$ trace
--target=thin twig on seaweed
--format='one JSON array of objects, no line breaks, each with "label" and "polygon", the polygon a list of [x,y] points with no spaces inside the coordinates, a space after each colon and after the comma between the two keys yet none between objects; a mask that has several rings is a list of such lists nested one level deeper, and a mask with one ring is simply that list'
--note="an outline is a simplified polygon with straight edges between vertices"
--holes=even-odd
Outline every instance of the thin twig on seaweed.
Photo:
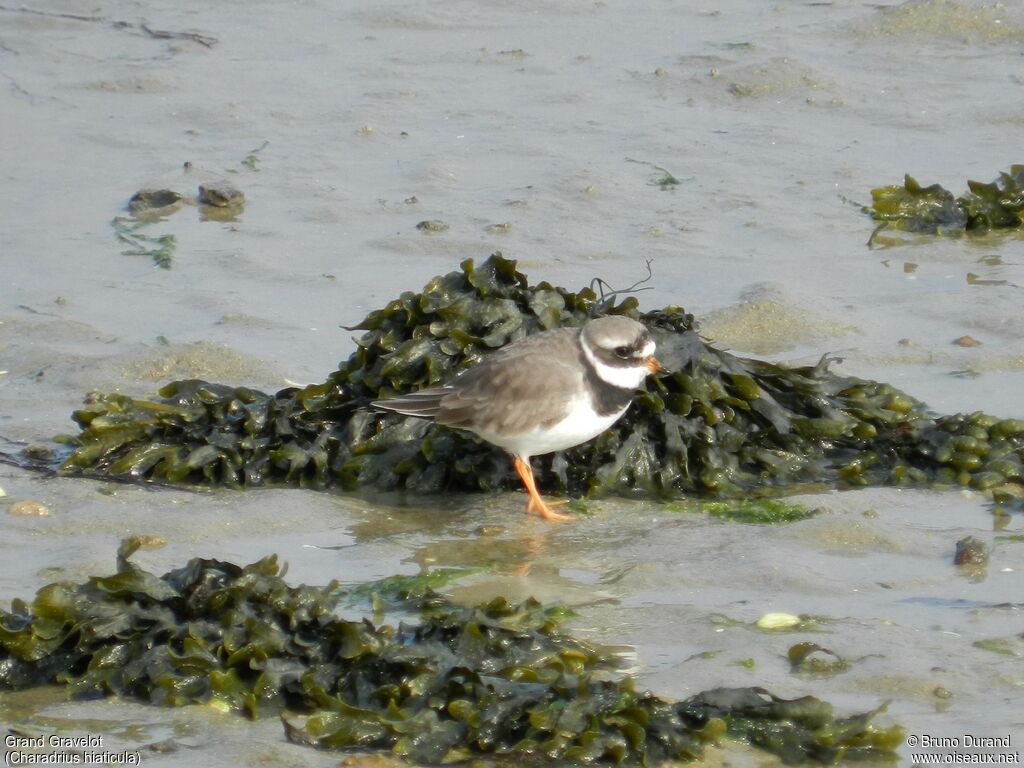
[{"label": "thin twig on seaweed", "polygon": [[[654,259],[646,259],[647,276],[624,289],[613,290],[608,282],[599,277],[594,277],[589,284],[590,290],[599,295],[600,300],[594,307],[592,314],[596,316],[604,312],[611,304],[616,296],[639,292],[645,290],[652,290],[654,286],[643,286],[653,279],[652,263]],[[605,288],[610,289],[606,292]]]}]

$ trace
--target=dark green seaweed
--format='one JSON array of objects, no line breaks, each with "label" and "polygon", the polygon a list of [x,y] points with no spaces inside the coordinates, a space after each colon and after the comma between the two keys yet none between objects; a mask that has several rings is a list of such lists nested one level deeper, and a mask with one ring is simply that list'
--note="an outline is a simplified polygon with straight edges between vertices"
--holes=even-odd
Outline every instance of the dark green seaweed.
[{"label": "dark green seaweed", "polygon": [[345,591],[333,582],[325,587],[288,586],[274,555],[244,567],[218,560],[196,559],[159,577],[129,561],[139,542],[127,539],[119,553],[117,573],[77,584],[55,583],[41,589],[31,604],[15,599],[10,611],[0,610],[0,691],[62,682],[75,697],[127,696],[168,707],[202,703],[254,717],[281,714],[289,740],[325,748],[384,749],[420,764],[458,761],[485,754],[535,763],[564,762],[656,765],[668,761],[700,758],[706,744],[727,736],[772,752],[791,764],[811,759],[829,764],[851,756],[890,759],[903,737],[902,728],[873,725],[874,712],[837,719],[828,704],[809,696],[787,702],[757,688],[711,690],[675,704],[634,688],[630,679],[610,676],[616,658],[557,630],[558,611],[531,600],[511,605],[501,598],[473,607],[456,605],[427,588],[383,588],[391,606],[414,612],[419,623],[392,626],[345,620],[334,612]]},{"label": "dark green seaweed", "polygon": [[465,432],[366,408],[369,400],[440,384],[500,346],[540,330],[583,323],[598,310],[638,318],[651,329],[667,372],[650,379],[623,419],[596,439],[570,450],[535,460],[542,487],[574,494],[673,497],[697,493],[729,497],[782,493],[812,483],[834,486],[959,484],[997,493],[1018,489],[1024,477],[1024,420],[994,418],[982,413],[935,417],[920,402],[889,385],[833,373],[826,358],[813,367],[792,368],[730,355],[699,337],[693,317],[677,306],[641,314],[633,297],[604,308],[589,288],[576,293],[542,283],[531,287],[512,262],[496,254],[478,266],[468,259],[459,271],[431,280],[420,293],[406,293],[368,316],[352,330],[362,331],[356,352],[323,383],[269,393],[195,380],[173,382],[160,390],[161,401],[144,401],[117,394],[94,395],[73,415],[81,428],[61,469],[64,473],[185,484],[210,484],[237,488],[280,484],[316,488],[407,490],[419,493],[510,488],[518,485],[506,454]]},{"label": "dark green seaweed", "polygon": [[1024,165],[1011,165],[1009,172],[1002,172],[992,184],[968,180],[968,192],[958,197],[939,185],[921,186],[911,175],[905,175],[904,185],[891,185],[871,190],[872,204],[870,212],[881,227],[918,233],[945,235],[987,231],[991,229],[1019,228],[1024,222]]}]

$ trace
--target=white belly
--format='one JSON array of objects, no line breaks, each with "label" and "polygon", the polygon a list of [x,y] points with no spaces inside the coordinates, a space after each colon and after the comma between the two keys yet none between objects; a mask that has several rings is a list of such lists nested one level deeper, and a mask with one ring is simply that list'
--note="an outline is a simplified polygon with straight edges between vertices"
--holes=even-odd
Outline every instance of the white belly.
[{"label": "white belly", "polygon": [[621,417],[628,408],[628,404],[618,411],[608,416],[600,416],[593,410],[589,398],[578,398],[566,419],[547,429],[538,428],[528,432],[511,435],[496,434],[483,429],[472,430],[486,441],[504,449],[513,455],[525,458],[567,449],[588,441],[605,431]]}]

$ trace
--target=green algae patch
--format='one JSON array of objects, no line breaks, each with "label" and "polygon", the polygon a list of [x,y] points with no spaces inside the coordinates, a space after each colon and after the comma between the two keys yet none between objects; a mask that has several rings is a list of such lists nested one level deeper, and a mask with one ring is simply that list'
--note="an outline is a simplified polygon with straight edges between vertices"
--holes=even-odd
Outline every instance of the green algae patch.
[{"label": "green algae patch", "polygon": [[162,388],[155,402],[96,392],[73,414],[82,431],[68,439],[70,452],[60,469],[63,473],[171,484],[246,487],[290,485],[311,488],[399,490],[428,494],[461,490],[490,491],[519,486],[506,454],[468,433],[401,416],[371,412],[368,401],[441,384],[504,344],[558,326],[579,326],[598,313],[635,317],[650,328],[666,371],[650,379],[623,418],[592,442],[535,460],[540,486],[574,495],[675,498],[696,494],[729,498],[778,495],[808,487],[855,487],[869,484],[970,486],[984,491],[1024,482],[1024,422],[983,414],[933,416],[923,403],[887,384],[834,374],[827,358],[812,367],[789,367],[737,357],[714,347],[699,336],[693,317],[677,306],[641,313],[634,296],[615,304],[586,289],[574,293],[542,282],[532,286],[513,262],[495,254],[479,265],[467,259],[458,271],[432,279],[420,293],[406,292],[357,324],[357,350],[323,383],[267,394],[250,388],[193,380],[175,381]]},{"label": "green algae patch", "polygon": [[724,501],[690,500],[679,502],[668,502],[663,505],[664,511],[683,513],[701,513],[733,522],[765,525],[787,523],[811,518],[820,513],[821,509],[810,509],[804,505],[773,499],[755,498]]},{"label": "green algae patch", "polygon": [[1024,165],[1012,165],[1009,171],[1000,173],[995,181],[988,183],[967,180],[968,191],[958,198],[939,184],[924,186],[907,174],[902,185],[890,185],[871,190],[872,204],[868,211],[880,224],[875,234],[884,229],[893,229],[908,232],[935,235],[955,235],[967,232],[983,232],[995,229],[1019,229],[1024,221]]},{"label": "green algae patch", "polygon": [[418,620],[394,626],[342,619],[335,613],[342,587],[288,586],[274,556],[243,567],[219,560],[196,559],[159,577],[130,562],[139,541],[127,540],[119,553],[117,573],[76,584],[61,582],[42,587],[32,602],[13,600],[10,611],[0,610],[0,689],[12,690],[59,683],[77,697],[125,696],[168,707],[201,704],[254,717],[281,715],[288,740],[322,748],[384,749],[418,764],[448,763],[485,755],[537,764],[561,763],[650,765],[701,758],[706,744],[726,738],[741,740],[793,763],[814,760],[830,764],[847,757],[893,758],[903,730],[873,724],[876,711],[838,719],[828,704],[815,698],[780,699],[759,688],[715,689],[675,703],[635,689],[630,679],[613,677],[615,657],[558,630],[559,611],[532,600],[513,605],[500,597],[476,606],[459,606],[425,587],[391,590],[392,600]]},{"label": "green algae patch", "polygon": [[[170,269],[173,255],[177,244],[174,234],[150,235],[142,230],[152,222],[139,214],[132,217],[118,216],[110,221],[117,240],[124,246],[123,255],[149,257],[155,266],[165,269]],[[169,206],[161,210],[170,210]]]},{"label": "green algae patch", "polygon": [[989,638],[976,641],[972,644],[976,648],[1004,656],[1008,656],[1018,658],[1024,657],[1024,652],[1018,639],[996,638]]},{"label": "green algae patch", "polygon": [[811,677],[830,677],[848,670],[853,663],[849,660],[841,657],[836,653],[813,642],[802,642],[794,645],[789,648],[787,655],[792,671]]}]

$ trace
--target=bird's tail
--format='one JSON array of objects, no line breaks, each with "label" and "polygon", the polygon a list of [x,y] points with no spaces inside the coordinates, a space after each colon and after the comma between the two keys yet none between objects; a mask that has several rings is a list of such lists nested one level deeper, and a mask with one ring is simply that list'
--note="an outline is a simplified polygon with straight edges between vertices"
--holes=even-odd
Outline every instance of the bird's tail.
[{"label": "bird's tail", "polygon": [[375,400],[370,403],[371,407],[377,410],[398,413],[404,415],[422,418],[434,419],[440,411],[442,399],[450,393],[445,388],[431,388],[383,400]]}]

